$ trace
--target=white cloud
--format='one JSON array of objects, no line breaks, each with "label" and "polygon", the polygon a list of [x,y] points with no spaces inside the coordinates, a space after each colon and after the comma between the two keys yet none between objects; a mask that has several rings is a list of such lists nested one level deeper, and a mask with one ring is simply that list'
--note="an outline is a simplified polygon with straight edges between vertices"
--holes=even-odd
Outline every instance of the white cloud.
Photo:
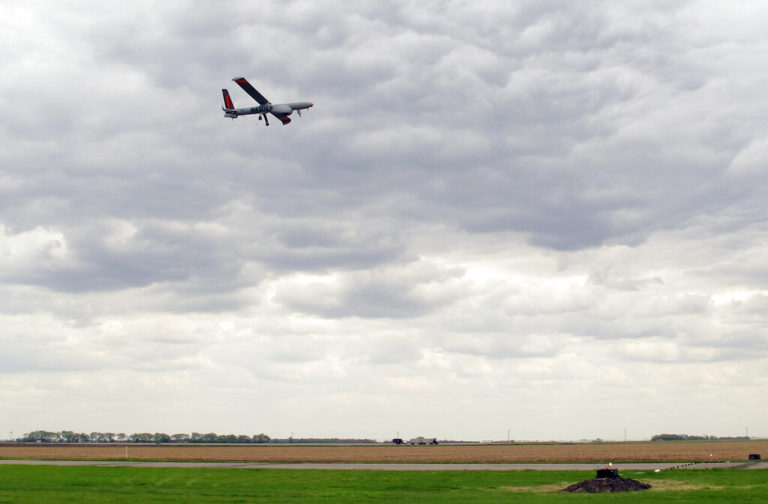
[{"label": "white cloud", "polygon": [[[40,2],[0,7],[2,30],[10,48],[0,56],[0,88],[9,99],[0,104],[0,292],[1,346],[0,397],[10,414],[3,417],[0,432],[38,429],[265,432],[276,435],[393,437],[396,432],[469,439],[542,438],[618,437],[627,423],[637,438],[671,430],[730,435],[749,423],[754,434],[768,434],[757,398],[768,378],[766,338],[765,153],[762,3],[725,8],[716,2],[599,2],[585,6],[532,2],[339,3],[330,1],[251,4],[244,2],[188,8],[187,3],[71,4]],[[220,88],[228,87],[239,104],[251,101],[230,79],[243,74],[272,101],[311,100],[316,106],[289,126],[220,116]],[[728,417],[710,412],[713,402],[727,406]]]}]

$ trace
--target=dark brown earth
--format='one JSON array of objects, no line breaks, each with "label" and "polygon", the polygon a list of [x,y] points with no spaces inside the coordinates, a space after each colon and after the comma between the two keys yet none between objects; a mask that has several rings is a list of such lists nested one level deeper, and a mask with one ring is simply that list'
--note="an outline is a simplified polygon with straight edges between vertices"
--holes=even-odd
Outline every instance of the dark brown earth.
[{"label": "dark brown earth", "polygon": [[619,478],[596,478],[571,485],[561,490],[567,492],[578,493],[582,492],[587,493],[609,493],[647,490],[652,486],[632,479],[617,477]]}]

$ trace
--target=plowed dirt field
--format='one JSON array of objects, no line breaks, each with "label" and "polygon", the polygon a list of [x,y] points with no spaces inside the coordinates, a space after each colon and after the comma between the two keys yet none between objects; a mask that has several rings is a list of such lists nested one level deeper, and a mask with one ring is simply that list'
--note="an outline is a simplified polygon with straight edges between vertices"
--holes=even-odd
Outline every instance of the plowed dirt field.
[{"label": "plowed dirt field", "polygon": [[18,445],[10,444],[0,445],[0,458],[63,460],[132,460],[193,461],[295,462],[430,463],[504,463],[569,462],[640,462],[647,461],[682,462],[737,461],[746,460],[750,453],[768,454],[768,440],[755,441],[713,442],[647,442],[564,444],[458,445],[416,446],[372,445],[335,446],[313,445],[163,445]]}]

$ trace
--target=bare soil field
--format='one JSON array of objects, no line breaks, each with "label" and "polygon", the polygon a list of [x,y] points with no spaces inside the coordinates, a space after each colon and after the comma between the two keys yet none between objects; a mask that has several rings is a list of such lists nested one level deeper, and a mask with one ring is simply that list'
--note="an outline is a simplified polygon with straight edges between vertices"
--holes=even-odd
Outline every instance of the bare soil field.
[{"label": "bare soil field", "polygon": [[768,456],[768,440],[753,441],[649,442],[550,444],[439,445],[435,446],[351,445],[156,445],[117,444],[93,445],[27,444],[0,444],[0,458],[11,459],[72,460],[150,460],[175,461],[220,461],[308,463],[338,462],[381,463],[533,463],[578,462],[598,463],[613,462],[684,462],[743,461],[753,452]]}]

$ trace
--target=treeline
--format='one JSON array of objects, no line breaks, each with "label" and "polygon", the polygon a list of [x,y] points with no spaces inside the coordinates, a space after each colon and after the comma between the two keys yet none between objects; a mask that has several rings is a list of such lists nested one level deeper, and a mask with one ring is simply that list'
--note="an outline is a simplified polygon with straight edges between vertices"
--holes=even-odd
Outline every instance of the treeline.
[{"label": "treeline", "polygon": [[654,435],[651,439],[651,441],[696,441],[719,440],[725,441],[748,440],[751,438],[745,436],[726,437],[708,436],[704,436],[681,434],[669,434],[666,433]]},{"label": "treeline", "polygon": [[304,444],[374,444],[379,443],[375,440],[371,439],[325,438],[295,438],[279,439],[275,438],[270,440],[270,443],[275,444],[285,444],[289,443]]},{"label": "treeline", "polygon": [[235,444],[268,443],[272,440],[267,434],[257,434],[252,436],[231,434],[223,435],[212,433],[173,434],[159,433],[136,433],[132,434],[104,432],[80,433],[72,431],[60,431],[56,432],[39,430],[28,433],[16,440],[22,442],[59,443],[192,443],[230,443]]}]

